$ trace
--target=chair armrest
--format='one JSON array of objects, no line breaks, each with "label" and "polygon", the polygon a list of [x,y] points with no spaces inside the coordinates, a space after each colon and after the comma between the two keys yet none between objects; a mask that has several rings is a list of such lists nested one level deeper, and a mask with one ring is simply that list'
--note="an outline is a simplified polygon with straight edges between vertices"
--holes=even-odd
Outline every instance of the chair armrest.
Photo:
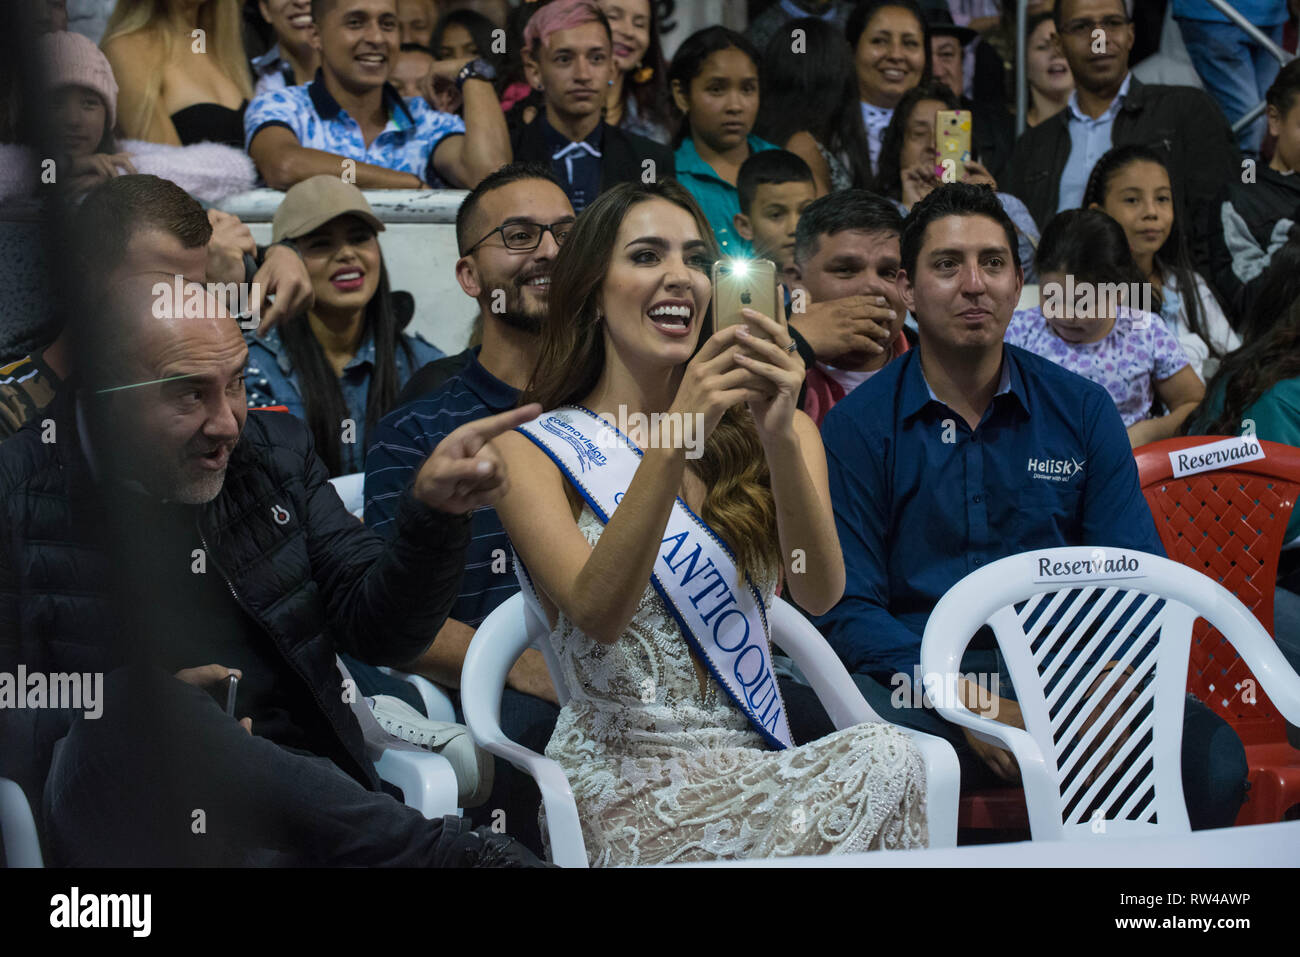
[{"label": "chair armrest", "polygon": [[420,675],[406,672],[386,666],[380,666],[379,670],[387,675],[407,681],[416,688],[424,704],[427,716],[432,720],[456,723],[455,709],[451,698],[443,688]]},{"label": "chair armrest", "polygon": [[0,778],[0,834],[3,838],[6,867],[43,868],[43,860],[37,828],[26,796],[17,782],[7,778]]},{"label": "chair armrest", "polygon": [[796,662],[814,690],[835,727],[840,730],[862,723],[885,721],[871,707],[853,681],[843,663],[818,630],[784,599],[775,598],[769,611],[769,620],[774,640],[787,655]]},{"label": "chair armrest", "polygon": [[385,749],[375,763],[376,771],[381,779],[401,789],[405,804],[419,811],[427,818],[432,820],[458,812],[458,787],[454,769],[449,761],[441,755],[419,749],[391,747]]},{"label": "chair armrest", "polygon": [[564,772],[556,762],[505,738],[503,734],[499,734],[493,741],[477,741],[487,751],[510,762],[513,766],[530,775],[536,782],[540,791],[545,812],[553,862],[562,867],[584,868],[588,866],[576,802]]},{"label": "chair armrest", "polygon": [[[818,630],[790,604],[778,598],[773,601],[769,614],[771,629],[781,647],[797,664],[807,678],[837,729],[872,722],[889,723],[871,708],[838,656]],[[894,725],[907,734],[920,753],[926,770],[927,814],[930,847],[956,847],[960,789],[960,766],[955,750],[947,741],[939,737]]]}]

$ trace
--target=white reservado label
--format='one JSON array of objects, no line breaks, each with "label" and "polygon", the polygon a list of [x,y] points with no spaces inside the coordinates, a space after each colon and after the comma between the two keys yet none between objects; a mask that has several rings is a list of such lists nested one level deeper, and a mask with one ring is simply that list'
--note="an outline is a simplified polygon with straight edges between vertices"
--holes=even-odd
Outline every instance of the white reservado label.
[{"label": "white reservado label", "polygon": [[1168,453],[1174,478],[1232,466],[1243,462],[1264,459],[1266,455],[1258,439],[1250,436],[1239,436]]}]

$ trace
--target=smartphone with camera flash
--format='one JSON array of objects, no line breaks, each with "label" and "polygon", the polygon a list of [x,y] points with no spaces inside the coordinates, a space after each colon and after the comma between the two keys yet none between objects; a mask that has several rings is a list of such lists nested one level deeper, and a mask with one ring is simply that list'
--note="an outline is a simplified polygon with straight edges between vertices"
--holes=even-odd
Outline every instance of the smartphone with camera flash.
[{"label": "smartphone with camera flash", "polygon": [[965,174],[965,164],[972,160],[971,148],[972,114],[966,110],[941,110],[936,113],[935,129],[937,162],[935,174],[940,181],[946,183],[963,181]]},{"label": "smartphone with camera flash", "polygon": [[775,262],[765,259],[722,259],[713,264],[712,283],[715,331],[746,321],[741,312],[742,308],[750,308],[779,322],[777,273]]}]

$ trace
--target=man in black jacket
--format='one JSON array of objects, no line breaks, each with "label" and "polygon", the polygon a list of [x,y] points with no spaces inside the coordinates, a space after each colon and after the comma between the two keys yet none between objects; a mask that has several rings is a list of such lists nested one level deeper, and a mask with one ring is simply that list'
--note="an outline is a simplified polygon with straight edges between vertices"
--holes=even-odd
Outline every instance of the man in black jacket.
[{"label": "man in black jacket", "polygon": [[[303,424],[287,414],[247,412],[242,381],[247,351],[238,327],[200,287],[187,287],[184,303],[170,295],[176,283],[203,282],[208,224],[202,208],[177,187],[155,177],[112,179],[88,196],[73,225],[76,235],[94,238],[94,250],[72,262],[87,280],[72,323],[74,381],[47,410],[0,447],[0,673],[36,675],[107,675],[93,713],[65,700],[0,710],[0,771],[44,798],[47,845],[55,863],[82,865],[229,863],[378,864],[532,863],[536,859],[503,836],[464,831],[455,818],[432,822],[382,792],[350,706],[356,695],[334,664],[340,649],[377,664],[402,664],[424,651],[457,595],[471,510],[498,499],[506,478],[487,440],[538,409],[522,409],[454,431],[425,461],[399,506],[396,536],[387,544],[355,522],[334,492]],[[208,693],[234,673],[240,677],[232,715]]]},{"label": "man in black jacket", "polygon": [[1000,188],[1024,201],[1041,229],[1058,211],[1079,207],[1093,165],[1109,148],[1134,143],[1149,145],[1164,157],[1182,207],[1177,214],[1188,223],[1193,257],[1199,265],[1208,262],[1208,235],[1215,225],[1211,203],[1231,178],[1241,176],[1240,158],[1233,135],[1215,100],[1202,91],[1188,87],[1144,85],[1128,72],[1128,59],[1135,37],[1122,0],[1060,0],[1055,7],[1056,39],[1073,72],[1077,88],[1066,109],[1023,133],[1000,179]]},{"label": "man in black jacket", "polygon": [[545,106],[532,122],[513,131],[511,143],[515,161],[534,161],[549,165],[578,213],[602,191],[625,180],[651,182],[676,175],[672,151],[666,146],[607,124],[602,118],[606,92],[614,70],[610,27],[601,9],[589,0],[556,0],[538,10],[525,29],[525,63],[530,82],[544,93]]}]

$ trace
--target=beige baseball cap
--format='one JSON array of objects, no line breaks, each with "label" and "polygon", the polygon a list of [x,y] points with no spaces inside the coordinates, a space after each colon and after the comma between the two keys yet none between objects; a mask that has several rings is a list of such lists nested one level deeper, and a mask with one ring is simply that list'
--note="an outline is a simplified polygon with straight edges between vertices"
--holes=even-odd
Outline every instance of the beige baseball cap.
[{"label": "beige baseball cap", "polygon": [[322,174],[303,180],[288,190],[282,202],[274,214],[272,222],[272,242],[296,238],[307,234],[341,215],[355,215],[368,223],[377,231],[383,231],[385,227],[382,222],[373,212],[361,191],[354,185],[343,181],[336,175]]}]

